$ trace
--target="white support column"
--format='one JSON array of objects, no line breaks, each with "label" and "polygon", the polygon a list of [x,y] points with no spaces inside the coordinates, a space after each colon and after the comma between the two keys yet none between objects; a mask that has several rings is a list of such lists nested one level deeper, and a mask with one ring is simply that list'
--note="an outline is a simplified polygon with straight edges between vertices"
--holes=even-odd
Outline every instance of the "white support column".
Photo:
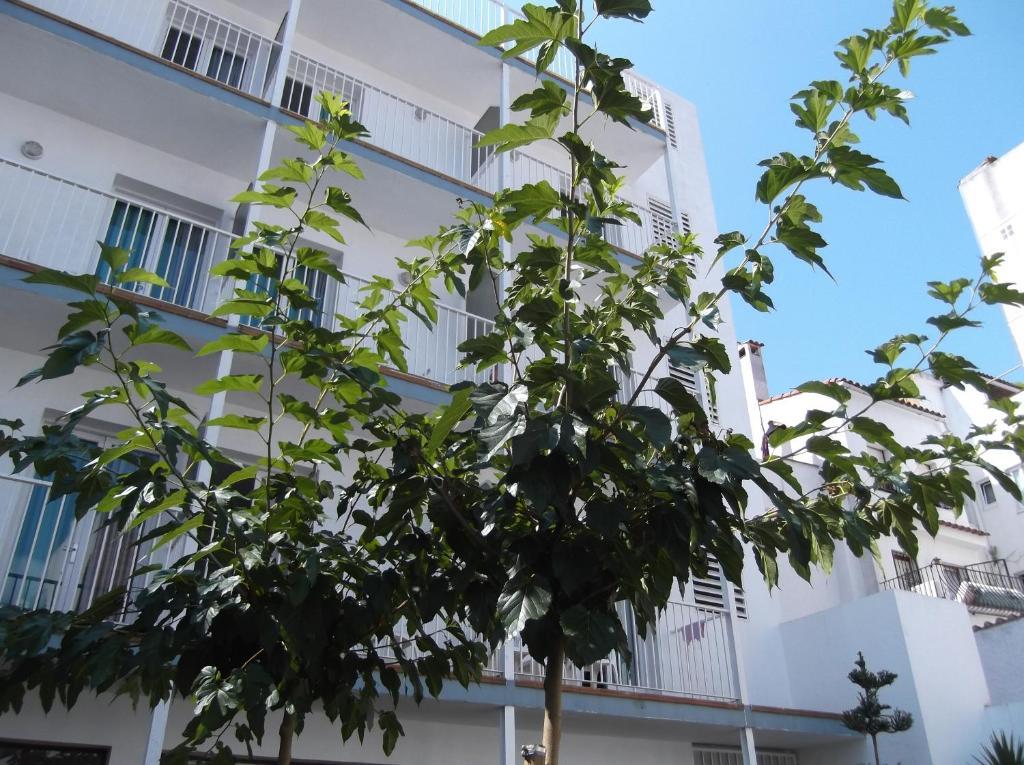
[{"label": "white support column", "polygon": [[680,172],[680,168],[675,167],[676,157],[666,135],[663,156],[666,177],[666,181],[669,197],[669,203],[672,211],[673,219],[673,227],[678,231],[682,213],[682,209],[676,184],[676,175]]},{"label": "white support column", "polygon": [[519,761],[519,756],[516,747],[516,734],[515,707],[507,705],[498,709],[499,717],[500,743],[499,756],[499,765],[516,765]]},{"label": "white support column", "polygon": [[[505,60],[500,65],[499,126],[505,126],[511,121],[510,74],[511,70],[510,66]],[[511,159],[512,152],[504,152],[499,155],[498,189],[504,189],[509,187],[514,183]],[[497,293],[499,310],[506,297],[508,285],[506,272],[503,268],[498,277]],[[512,243],[503,240],[501,244],[502,256],[506,262],[512,259],[513,252]],[[505,382],[512,383],[512,372],[511,365],[505,365],[502,374]],[[502,24],[506,23],[507,10],[502,5]]]},{"label": "white support column", "polygon": [[[164,745],[169,709],[169,701],[159,702],[152,712],[146,750],[143,765],[159,765]],[[276,133],[276,123],[268,120],[266,123],[255,175],[259,175],[269,167]],[[211,397],[207,417],[212,420],[223,415],[226,407],[226,392],[218,392]],[[218,357],[217,374],[218,378],[231,373],[233,358],[233,351],[222,351]],[[197,471],[197,480],[204,483],[209,481],[212,475],[212,466],[206,462],[201,462]],[[208,427],[205,433],[205,441],[215,446],[219,444],[220,427]],[[178,543],[186,544],[184,537],[173,542],[168,546],[167,561],[180,553],[177,548]],[[228,331],[232,330],[238,326],[239,318],[236,314],[228,317]],[[234,280],[225,280],[224,291],[233,290]],[[251,217],[251,211],[244,217],[244,226],[247,230]],[[293,4],[297,7],[299,0],[293,0]]]},{"label": "white support column", "polygon": [[159,765],[162,754],[170,705],[170,701],[161,701],[152,711],[149,731],[143,765]]},{"label": "white support column", "polygon": [[740,637],[739,620],[736,611],[736,605],[735,586],[725,578],[723,572],[723,580],[726,584],[729,615],[729,631],[732,650],[732,665],[734,684],[740,702],[743,708],[746,724],[740,731],[743,765],[756,765],[757,759],[753,728],[749,724],[749,708],[750,702],[745,665],[745,657]]},{"label": "white support column", "polygon": [[748,726],[743,728],[740,733],[741,754],[743,765],[757,765],[757,760],[754,736],[754,732],[752,728]]},{"label": "white support column", "polygon": [[302,0],[289,0],[289,8],[285,16],[283,33],[280,45],[280,55],[270,100],[272,106],[278,106],[281,102],[293,47],[296,26]]},{"label": "white support column", "polygon": [[[277,126],[273,121],[266,121],[255,177],[261,175],[270,165]],[[226,392],[221,391],[213,395],[211,399],[208,416],[210,420],[223,416],[226,404]],[[231,373],[233,361],[233,351],[228,350],[220,353],[218,360],[217,377],[222,377]],[[220,428],[215,426],[207,428],[205,435],[207,442],[215,446],[219,444]],[[200,465],[197,478],[201,483],[209,480],[212,472],[212,466],[205,462]],[[240,318],[236,315],[230,315],[227,320],[229,332],[238,326]],[[252,218],[252,213],[250,209],[243,219],[243,230],[247,230]],[[234,290],[234,280],[225,280],[224,289],[229,292]],[[299,0],[292,0],[296,6]]]}]

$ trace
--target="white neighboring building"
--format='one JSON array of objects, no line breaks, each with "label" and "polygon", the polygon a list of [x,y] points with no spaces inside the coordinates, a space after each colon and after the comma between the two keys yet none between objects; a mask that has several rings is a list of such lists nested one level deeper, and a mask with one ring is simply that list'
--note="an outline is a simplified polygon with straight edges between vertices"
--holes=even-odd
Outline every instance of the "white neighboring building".
[{"label": "white neighboring building", "polygon": [[[918,533],[919,551],[916,562],[904,554],[894,539],[879,540],[879,561],[869,557],[856,558],[840,541],[830,575],[816,569],[808,585],[788,566],[780,565],[780,587],[772,593],[753,575],[745,583],[747,608],[763,617],[748,624],[744,658],[765,667],[784,667],[784,672],[752,671],[750,693],[756,697],[773,696],[781,706],[797,700],[812,709],[839,710],[852,706],[849,690],[834,678],[844,678],[857,651],[863,651],[870,667],[894,671],[901,677],[882,700],[912,713],[916,723],[909,733],[881,737],[883,761],[940,765],[968,762],[994,729],[1024,735],[1024,688],[1006,675],[1017,671],[1024,646],[1020,625],[1024,609],[1024,507],[978,470],[971,473],[979,497],[960,518],[943,509],[937,536]],[[920,400],[879,403],[869,415],[887,425],[900,443],[914,444],[929,436],[950,432],[964,436],[973,424],[986,424],[993,415],[982,394],[945,387],[929,376],[919,376]],[[819,394],[791,391],[770,397],[768,393],[762,344],[750,340],[738,346],[755,443],[759,445],[773,424],[794,425],[811,409],[833,410],[835,402]],[[819,484],[820,459],[806,452],[795,453],[799,439],[772,451],[788,458],[801,483],[808,488]],[[832,378],[851,392],[851,409],[870,401],[863,387],[845,378]],[[857,452],[874,448],[848,430],[832,436]],[[987,395],[994,397],[1019,395],[1017,387],[993,380]],[[832,752],[801,762],[857,762],[856,755],[834,761]],[[1001,467],[1021,476],[1018,457],[1005,458]]]},{"label": "white neighboring building", "polygon": [[[1024,289],[1024,142],[1000,157],[990,156],[978,167],[960,181],[959,189],[979,245],[984,255],[1005,253],[1005,260],[998,272],[999,280],[1013,283],[1017,289]],[[1003,306],[1004,311],[1022,363],[1024,363],[1024,306]]]}]

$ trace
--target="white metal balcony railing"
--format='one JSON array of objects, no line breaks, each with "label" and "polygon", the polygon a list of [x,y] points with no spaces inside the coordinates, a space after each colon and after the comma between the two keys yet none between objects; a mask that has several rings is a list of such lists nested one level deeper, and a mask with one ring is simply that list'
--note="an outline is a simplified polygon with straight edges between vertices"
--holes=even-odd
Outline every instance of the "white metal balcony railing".
[{"label": "white metal balcony railing", "polygon": [[273,78],[273,66],[279,55],[280,46],[277,42],[182,0],[27,0],[39,8],[222,83],[241,92],[260,98],[266,98]]},{"label": "white metal balcony railing", "polygon": [[[168,281],[169,287],[146,284],[134,285],[134,291],[157,300],[208,313],[217,302],[220,282],[209,278],[209,267],[227,257],[233,235],[131,198],[108,193],[0,158],[0,255],[72,273],[96,273],[109,283],[109,273],[100,265],[98,240],[127,249],[131,255],[130,266],[139,266],[158,273]],[[437,323],[430,328],[414,317],[401,324],[411,374],[448,384],[469,380],[486,381],[490,372],[477,373],[473,368],[458,369],[460,342],[490,332],[493,322],[450,306],[439,305]],[[321,300],[320,316],[359,315],[362,289],[368,281],[347,274],[347,282],[327,294],[321,274],[317,282],[307,280],[312,294]]]},{"label": "white metal balcony railing", "polygon": [[499,188],[498,165],[492,147],[476,147],[483,134],[415,104],[298,53],[292,53],[281,106],[310,119],[320,119],[320,107],[314,97],[321,92],[333,92],[349,102],[354,118],[365,126],[370,134],[366,141],[370,144],[466,183],[492,193]]},{"label": "white metal balcony railing", "polygon": [[[567,660],[563,669],[563,684],[569,688],[583,688],[732,702],[737,698],[734,682],[732,643],[728,611],[672,601],[645,638],[640,638],[631,610],[623,603],[618,607],[619,615],[625,628],[633,657],[630,664],[617,652],[582,669]],[[492,654],[483,674],[494,677],[503,675],[505,651],[512,650],[512,671],[518,680],[543,681],[544,667],[530,656],[518,634]],[[439,619],[424,630],[441,644],[446,634]],[[402,648],[410,658],[420,654],[412,640]]]},{"label": "white metal balcony railing", "polygon": [[102,191],[40,171],[17,162],[0,158],[0,254],[42,266],[74,273],[96,273],[109,282],[109,274],[100,268],[98,241],[127,249],[131,255],[130,266],[145,268],[159,274],[169,283],[169,287],[146,284],[134,285],[134,291],[152,298],[201,311],[210,306],[209,266],[225,257],[233,235],[137,200]]},{"label": "white metal balcony railing", "polygon": [[[521,10],[497,0],[408,0],[414,4],[480,37],[502,25],[523,17]],[[626,73],[624,77],[628,90],[643,101],[654,114],[654,124],[661,129],[665,129],[664,107],[661,92],[654,84],[632,73]],[[567,81],[573,81],[575,76],[575,62],[568,50],[560,49],[548,71]],[[527,54],[525,58],[533,63],[536,59],[536,51]]]}]

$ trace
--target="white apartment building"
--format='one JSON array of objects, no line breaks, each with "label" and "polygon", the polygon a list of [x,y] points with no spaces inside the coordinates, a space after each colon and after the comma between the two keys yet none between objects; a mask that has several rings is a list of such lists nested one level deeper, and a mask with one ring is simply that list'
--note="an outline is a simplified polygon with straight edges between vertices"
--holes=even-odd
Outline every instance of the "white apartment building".
[{"label": "white apartment building", "polygon": [[[761,618],[750,621],[745,660],[762,666],[785,666],[786,678],[774,672],[752,672],[750,692],[755,698],[770,694],[781,706],[797,698],[815,708],[832,711],[852,707],[849,689],[835,679],[844,677],[857,651],[862,651],[873,669],[887,669],[900,675],[896,684],[883,692],[882,701],[911,712],[916,720],[910,732],[880,738],[883,762],[951,764],[970,762],[992,731],[1024,732],[1024,507],[980,470],[971,469],[977,497],[959,517],[940,507],[940,527],[935,537],[919,531],[917,560],[912,560],[892,538],[878,541],[878,557],[856,557],[839,542],[832,572],[814,570],[809,584],[786,566],[780,566],[780,587],[772,593],[752,578],[745,592],[747,607]],[[929,375],[919,375],[920,399],[877,403],[869,415],[889,427],[898,442],[911,445],[946,432],[965,437],[973,425],[984,425],[996,419],[983,393],[944,386]],[[769,396],[762,343],[748,341],[738,346],[755,444],[769,449],[765,436],[775,425],[795,425],[812,409],[831,411],[836,403],[821,394],[791,391]],[[801,438],[769,451],[788,459],[804,488],[820,485],[820,458],[799,449]],[[873,451],[880,460],[889,455],[846,429],[832,435],[854,452]],[[858,410],[871,401],[863,386],[847,378],[832,378],[851,393],[850,410]],[[1023,469],[1018,458],[1003,454],[991,458],[1020,482]],[[986,397],[997,398],[1020,395],[1018,387],[992,379]],[[850,759],[800,760],[826,763],[859,761],[851,746]]]},{"label": "white apartment building", "polygon": [[[1024,197],[1024,142],[1000,157],[991,156],[959,182],[959,190],[980,248],[985,256],[1003,252],[1005,259],[998,272],[1000,281],[1012,283],[1018,290],[1024,287]],[[1005,305],[1003,309],[1021,361],[1024,364],[1024,307]]]},{"label": "white apartment building", "polygon": [[[474,146],[483,132],[508,120],[511,100],[535,86],[531,64],[476,45],[480,35],[514,17],[515,9],[492,0],[0,0],[0,388],[0,417],[18,417],[35,429],[76,404],[80,391],[104,384],[102,375],[89,369],[55,382],[13,389],[20,375],[39,366],[39,349],[53,341],[70,296],[56,288],[27,285],[21,279],[39,265],[95,273],[99,240],[129,248],[173,285],[138,292],[135,299],[162,312],[169,327],[199,345],[225,331],[224,322],[208,316],[220,288],[205,276],[250,215],[227,201],[263,170],[295,151],[285,127],[318,115],[313,96],[324,89],[343,94],[372,136],[347,147],[367,173],[352,194],[371,231],[349,227],[346,247],[310,236],[333,253],[350,280],[346,288],[313,286],[326,317],[354,310],[354,291],[370,275],[396,276],[406,242],[448,223],[461,198],[486,201],[497,188],[545,179],[557,187],[567,184],[564,159],[540,147],[497,157]],[[632,667],[614,655],[583,670],[566,670],[564,757],[573,762],[666,765],[852,765],[866,758],[865,741],[842,726],[837,713],[856,701],[845,676],[859,648],[882,665],[905,673],[911,646],[893,639],[890,654],[861,643],[859,608],[915,620],[931,648],[913,657],[913,674],[934,670],[935,683],[952,682],[946,662],[976,640],[963,603],[899,590],[872,595],[863,567],[809,590],[786,582],[784,598],[763,590],[752,563],[742,593],[714,578],[693,582],[667,610],[652,637],[636,642]],[[312,720],[294,744],[296,762],[458,765],[519,762],[519,747],[538,739],[542,709],[541,670],[513,637],[493,659],[483,683],[470,688],[446,687],[440,699],[399,709],[406,735],[388,761],[376,736],[343,744],[325,720]],[[49,499],[47,482],[0,467],[0,601],[37,608],[79,609],[129,576],[136,549],[102,530],[90,515],[76,523],[66,503]],[[655,126],[596,128],[591,137],[626,168],[626,196],[638,205],[644,224],[608,231],[624,264],[673,230],[694,230],[707,245],[717,233],[695,109],[682,98],[634,74],[629,85],[655,111]],[[153,712],[122,699],[96,698],[44,715],[36,701],[0,721],[0,761],[11,764],[58,756],[70,764],[156,765],[162,751],[174,745],[191,709],[181,701]],[[476,373],[457,369],[459,342],[487,328],[495,308],[484,293],[446,298],[436,329],[408,323],[409,374],[388,373],[395,390],[412,402],[442,403],[450,385]],[[197,359],[168,348],[155,356],[174,392],[202,413],[211,403],[191,391],[196,382],[214,376],[218,357]],[[734,373],[718,381],[718,427],[750,433],[738,356]],[[937,754],[956,718],[926,715],[928,730],[903,763],[960,763]],[[948,531],[965,564],[986,560],[989,536],[961,521]],[[947,716],[988,694],[978,658]],[[227,431],[220,446],[241,458],[255,457],[245,439]],[[109,439],[124,422],[88,422],[90,438]],[[736,346],[726,305],[723,342]],[[566,60],[558,60],[553,77],[572,74]],[[692,375],[683,381],[702,396],[703,381]],[[256,755],[273,757],[275,741],[268,739]],[[228,410],[245,412],[244,401],[229,397]]]}]

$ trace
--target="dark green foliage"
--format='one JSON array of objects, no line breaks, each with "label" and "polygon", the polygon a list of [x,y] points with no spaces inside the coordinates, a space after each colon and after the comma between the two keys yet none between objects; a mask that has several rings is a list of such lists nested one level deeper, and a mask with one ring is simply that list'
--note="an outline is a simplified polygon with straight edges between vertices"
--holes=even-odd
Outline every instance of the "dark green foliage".
[{"label": "dark green foliage", "polygon": [[[27,691],[39,692],[45,708],[74,705],[84,692],[109,691],[151,704],[176,696],[190,699],[195,709],[174,760],[206,744],[230,760],[221,736],[228,728],[246,748],[265,737],[268,715],[283,715],[288,738],[315,708],[334,721],[345,739],[378,724],[389,752],[402,730],[394,709],[403,690],[416,700],[439,692],[443,677],[465,684],[478,677],[486,649],[467,635],[465,624],[487,632],[493,610],[466,607],[476,581],[406,493],[376,488],[379,454],[394,444],[375,435],[400,428],[406,419],[380,373],[383,363],[404,369],[400,325],[411,316],[437,317],[430,281],[446,274],[444,262],[422,257],[407,263],[408,286],[398,292],[382,277],[366,288],[359,316],[320,321],[302,317],[319,308],[307,285],[313,272],[341,282],[345,280],[326,252],[297,245],[310,228],[342,241],[337,215],[361,223],[347,192],[329,183],[340,172],[359,179],[361,172],[339,145],[364,133],[339,100],[324,94],[325,123],[292,130],[314,159],[289,159],[262,175],[263,184],[236,197],[236,201],[291,210],[295,221],[288,227],[257,222],[213,273],[238,281],[216,315],[242,314],[261,328],[233,327],[198,351],[199,356],[228,351],[265,370],[257,374],[232,374],[198,384],[196,392],[204,396],[250,395],[263,414],[228,413],[206,421],[158,380],[159,369],[140,354],[155,343],[190,352],[187,341],[162,326],[158,313],[141,310],[122,294],[101,291],[97,278],[42,271],[28,281],[66,286],[82,294],[42,368],[26,376],[20,384],[73,374],[84,365],[107,371],[111,385],[84,394],[83,403],[35,436],[18,434],[21,422],[4,422],[0,446],[18,469],[54,477],[53,497],[75,492],[78,517],[92,508],[121,533],[140,533],[148,564],[132,581],[146,583],[127,600],[123,588],[102,596],[84,613],[25,612],[9,606],[0,612],[0,711],[19,710]],[[134,422],[110,449],[100,449],[76,436],[76,426],[110,406],[126,408]],[[211,442],[213,428],[244,430],[264,448],[263,460],[244,466]],[[103,246],[101,256],[117,284],[160,279],[140,270],[124,271],[127,252]],[[324,467],[341,472],[340,484],[321,478]],[[114,472],[109,467],[115,459],[130,467]],[[275,427],[284,415],[293,427]]]},{"label": "dark green foliage", "polygon": [[844,726],[852,730],[871,737],[876,765],[880,765],[877,742],[877,736],[883,733],[893,734],[909,730],[913,724],[913,718],[911,714],[902,710],[894,709],[880,701],[879,694],[881,690],[893,684],[897,678],[896,674],[883,670],[876,673],[868,670],[863,655],[859,652],[855,668],[848,675],[849,680],[861,689],[858,695],[859,702],[857,706],[842,713]]},{"label": "dark green foliage", "polygon": [[974,762],[978,765],[1024,765],[1024,743],[1016,740],[1013,734],[1008,735],[1004,732],[992,733],[988,744],[982,748],[982,753],[974,758]]}]

